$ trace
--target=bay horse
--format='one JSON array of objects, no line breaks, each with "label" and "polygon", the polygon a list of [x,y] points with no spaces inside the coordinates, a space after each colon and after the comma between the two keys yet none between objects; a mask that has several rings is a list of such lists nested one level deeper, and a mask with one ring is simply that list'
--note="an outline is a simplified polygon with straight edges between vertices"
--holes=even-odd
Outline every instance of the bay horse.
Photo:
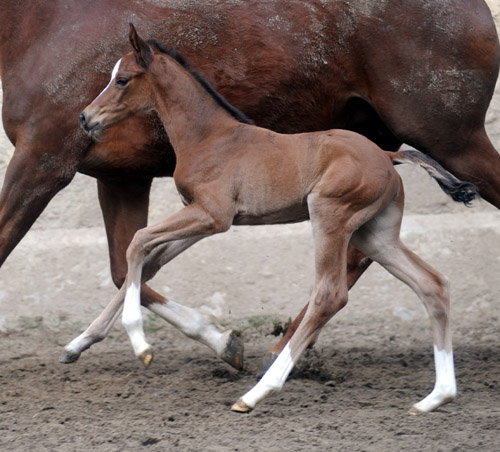
[{"label": "bay horse", "polygon": [[430,411],[452,400],[456,393],[449,315],[449,299],[446,279],[404,246],[399,238],[404,199],[402,182],[392,163],[416,162],[428,170],[446,192],[467,203],[477,195],[474,185],[459,181],[419,151],[387,153],[361,135],[338,129],[298,134],[282,134],[251,124],[245,116],[220,96],[200,74],[189,70],[185,60],[175,51],[166,49],[157,41],[144,41],[130,23],[129,39],[133,49],[116,63],[108,86],[80,115],[81,124],[90,137],[100,138],[107,128],[143,111],[155,111],[167,132],[176,156],[175,184],[185,207],[158,224],[137,231],[127,251],[128,272],[125,283],[115,298],[124,303],[122,321],[137,357],[147,366],[152,358],[152,349],[145,339],[142,323],[140,286],[154,276],[158,270],[181,252],[203,238],[227,231],[233,225],[281,224],[311,220],[315,247],[315,284],[303,319],[288,343],[258,384],[233,405],[233,411],[247,412],[271,392],[281,389],[288,375],[303,352],[316,338],[327,321],[347,303],[348,291],[346,268],[349,243],[408,285],[422,300],[430,316],[434,340],[436,379],[434,390],[424,399],[412,407],[412,411]]},{"label": "bay horse", "polygon": [[[120,37],[131,20],[148,34],[175,45],[207,78],[219,92],[261,126],[287,133],[339,128],[357,131],[387,150],[396,150],[404,141],[435,159],[459,177],[476,183],[483,198],[500,208],[500,158],[484,131],[484,119],[497,79],[500,53],[497,34],[491,14],[484,0],[438,2],[434,0],[326,0],[237,2],[232,0],[185,2],[170,0],[155,1],[113,0],[1,0],[0,5],[0,74],[3,90],[2,125],[16,149],[7,170],[0,195],[0,265],[6,259],[56,193],[70,183],[77,171],[95,178],[108,240],[112,279],[119,288],[126,278],[126,250],[136,230],[146,226],[151,179],[173,175],[176,161],[165,132],[154,115],[141,114],[111,128],[100,142],[93,142],[81,130],[76,119],[81,110],[106,86],[113,65],[126,48]],[[241,366],[241,344],[226,331],[220,331],[208,318],[197,311],[168,300],[144,284],[141,302],[185,333],[207,345],[235,367]],[[62,362],[76,361],[82,351],[104,338],[119,314],[120,305],[108,306],[84,333],[65,347]],[[352,286],[371,261],[350,245],[347,272],[348,285]],[[289,338],[288,334],[272,351],[279,351]]]}]

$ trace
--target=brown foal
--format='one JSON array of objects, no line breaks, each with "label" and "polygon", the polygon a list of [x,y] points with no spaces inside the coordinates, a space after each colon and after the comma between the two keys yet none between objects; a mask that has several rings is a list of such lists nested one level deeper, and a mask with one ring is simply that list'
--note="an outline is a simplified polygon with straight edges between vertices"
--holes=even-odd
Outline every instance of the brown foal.
[{"label": "brown foal", "polygon": [[202,238],[226,231],[233,225],[277,224],[311,220],[315,246],[316,281],[303,320],[279,356],[257,385],[235,403],[232,410],[244,412],[249,411],[268,394],[281,388],[297,360],[328,320],[346,304],[348,295],[346,268],[349,243],[411,287],[422,300],[430,315],[434,340],[436,379],[434,390],[424,399],[412,407],[413,411],[430,411],[454,398],[456,393],[449,316],[448,286],[445,278],[406,248],[399,239],[404,199],[402,182],[392,163],[412,162],[420,164],[456,199],[467,202],[476,196],[475,188],[470,184],[460,182],[430,159],[417,151],[387,153],[361,135],[342,130],[286,135],[248,124],[243,115],[231,106],[198,74],[188,70],[182,58],[153,41],[143,42],[131,24],[129,39],[134,49],[116,64],[110,84],[83,112],[80,119],[88,134],[98,139],[104,129],[138,112],[155,110],[163,123],[176,153],[177,163],[174,180],[185,207],[162,222],[138,231],[127,251],[128,271],[125,283],[113,301],[114,305],[124,303],[123,322],[136,354],[146,366],[152,358],[152,350],[144,336],[140,306],[140,285],[151,279],[162,266]]}]

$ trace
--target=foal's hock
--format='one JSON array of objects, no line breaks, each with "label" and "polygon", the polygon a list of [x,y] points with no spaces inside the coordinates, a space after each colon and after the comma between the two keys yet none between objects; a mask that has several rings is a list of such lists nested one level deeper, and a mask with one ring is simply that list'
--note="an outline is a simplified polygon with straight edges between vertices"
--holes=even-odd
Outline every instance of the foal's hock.
[{"label": "foal's hock", "polygon": [[242,225],[288,223],[311,219],[314,234],[316,279],[305,315],[294,335],[258,384],[235,403],[233,411],[247,412],[271,392],[281,389],[294,365],[328,320],[346,304],[348,291],[346,279],[347,249],[349,243],[385,268],[415,291],[429,311],[433,334],[436,371],[436,381],[433,392],[412,407],[413,411],[430,411],[452,400],[456,393],[451,336],[449,322],[449,299],[446,279],[405,247],[399,238],[404,199],[402,182],[392,164],[409,162],[420,164],[453,198],[469,203],[477,194],[473,185],[461,182],[432,160],[415,151],[385,153],[373,143],[356,133],[340,130],[290,135],[283,135],[249,124],[246,118],[224,100],[200,75],[190,72],[181,58],[154,41],[144,42],[131,25],[129,38],[134,51],[124,56],[115,67],[110,84],[81,114],[82,125],[90,136],[99,136],[109,126],[141,111],[155,110],[164,125],[176,153],[177,165],[174,178],[185,207],[165,220],[137,232],[127,252],[128,270],[127,279],[113,303],[124,303],[123,322],[136,354],[146,366],[152,360],[152,350],[144,336],[140,306],[140,287],[169,261],[202,238],[228,230],[233,223]]}]

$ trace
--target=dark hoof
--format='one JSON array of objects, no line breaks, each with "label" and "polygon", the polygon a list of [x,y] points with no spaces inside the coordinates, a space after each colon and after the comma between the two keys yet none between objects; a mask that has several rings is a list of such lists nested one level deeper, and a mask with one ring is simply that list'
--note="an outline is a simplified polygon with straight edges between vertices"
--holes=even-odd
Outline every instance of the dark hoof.
[{"label": "dark hoof", "polygon": [[80,358],[81,353],[72,352],[70,351],[64,350],[59,359],[59,362],[62,363],[67,364],[75,362]]},{"label": "dark hoof", "polygon": [[230,334],[224,350],[221,355],[222,359],[233,367],[238,370],[242,370],[243,366],[244,356],[244,345],[239,336],[233,331]]}]

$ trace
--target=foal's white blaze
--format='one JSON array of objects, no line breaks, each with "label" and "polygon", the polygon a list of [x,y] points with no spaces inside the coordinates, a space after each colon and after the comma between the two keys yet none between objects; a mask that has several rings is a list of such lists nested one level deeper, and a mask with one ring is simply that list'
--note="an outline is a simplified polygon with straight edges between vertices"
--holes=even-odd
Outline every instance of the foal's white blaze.
[{"label": "foal's white blaze", "polygon": [[145,351],[150,348],[149,344],[146,342],[143,330],[143,323],[140,304],[140,287],[136,286],[133,282],[127,289],[124,302],[124,307],[122,317],[122,322],[127,332],[134,350],[135,355],[139,357]]},{"label": "foal's white blaze", "polygon": [[97,97],[96,99],[100,97],[104,92],[105,91],[110,87],[112,83],[115,78],[120,66],[122,59],[122,58],[119,60],[118,60],[113,69],[110,81],[108,84],[101,92]]},{"label": "foal's white blaze", "polygon": [[170,300],[164,304],[157,303],[149,305],[149,309],[164,319],[177,328],[189,337],[195,339],[211,348],[220,357],[225,350],[231,331],[227,331],[223,333],[218,330],[214,324],[211,316],[201,313],[195,309],[182,305]]},{"label": "foal's white blaze", "polygon": [[428,396],[418,403],[413,406],[413,409],[423,412],[429,412],[444,404],[449,402],[455,398],[457,391],[454,367],[453,352],[447,352],[444,350],[440,350],[434,345],[434,354],[436,374],[436,382],[433,390]]},{"label": "foal's white blaze", "polygon": [[257,384],[240,399],[250,408],[254,408],[256,404],[272,392],[281,390],[286,381],[286,380],[294,365],[289,344],[287,344],[272,365]]}]

